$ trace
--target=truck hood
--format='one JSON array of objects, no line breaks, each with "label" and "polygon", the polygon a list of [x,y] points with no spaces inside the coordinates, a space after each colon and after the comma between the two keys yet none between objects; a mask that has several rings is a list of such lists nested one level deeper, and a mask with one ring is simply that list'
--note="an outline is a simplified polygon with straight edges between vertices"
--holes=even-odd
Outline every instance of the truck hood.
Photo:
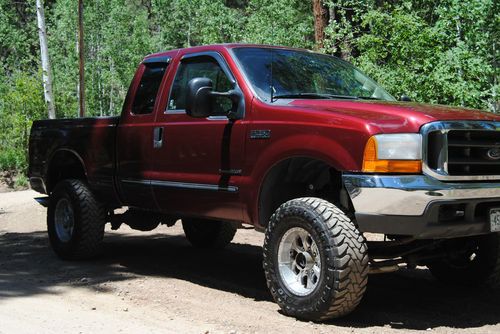
[{"label": "truck hood", "polygon": [[418,132],[421,126],[427,123],[437,121],[500,121],[500,115],[474,109],[437,105],[408,102],[368,101],[310,100],[297,99],[289,102],[288,106],[303,109],[313,110],[321,112],[328,112],[329,114],[334,113],[336,117],[357,119],[365,125],[370,132]]}]

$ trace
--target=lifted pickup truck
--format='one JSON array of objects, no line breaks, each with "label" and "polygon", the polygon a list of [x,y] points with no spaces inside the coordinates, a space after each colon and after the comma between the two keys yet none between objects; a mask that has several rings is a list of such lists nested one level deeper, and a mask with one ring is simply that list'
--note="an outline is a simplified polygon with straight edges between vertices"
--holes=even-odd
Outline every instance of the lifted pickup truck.
[{"label": "lifted pickup truck", "polygon": [[[397,101],[376,83],[350,64],[333,57],[296,49],[255,45],[228,44],[187,48],[147,56],[139,66],[130,86],[121,117],[48,120],[35,121],[31,130],[29,175],[32,188],[49,196],[47,224],[51,245],[59,257],[66,259],[89,258],[99,254],[106,222],[116,229],[123,223],[140,230],[150,230],[161,224],[173,225],[180,218],[189,242],[200,247],[222,247],[230,243],[238,227],[248,224],[265,233],[263,264],[268,286],[275,300],[285,313],[302,319],[319,320],[346,315],[356,308],[365,292],[369,274],[395,271],[402,267],[428,266],[436,277],[448,283],[474,284],[499,287],[500,277],[500,116],[476,110]],[[380,241],[366,241],[366,233],[384,234]]]}]

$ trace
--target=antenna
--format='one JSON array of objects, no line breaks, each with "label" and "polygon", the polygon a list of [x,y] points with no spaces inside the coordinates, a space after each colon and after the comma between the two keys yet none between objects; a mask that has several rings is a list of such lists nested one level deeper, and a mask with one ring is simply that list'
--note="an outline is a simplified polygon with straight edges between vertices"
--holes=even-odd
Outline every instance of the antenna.
[{"label": "antenna", "polygon": [[[271,54],[270,79],[270,97],[271,101],[269,102],[273,103],[274,101],[274,94],[275,88],[274,90],[273,73],[274,51],[274,49],[271,44],[271,46],[270,51],[271,49]],[[274,19],[272,19],[271,22],[271,34],[273,43],[274,45]]]}]

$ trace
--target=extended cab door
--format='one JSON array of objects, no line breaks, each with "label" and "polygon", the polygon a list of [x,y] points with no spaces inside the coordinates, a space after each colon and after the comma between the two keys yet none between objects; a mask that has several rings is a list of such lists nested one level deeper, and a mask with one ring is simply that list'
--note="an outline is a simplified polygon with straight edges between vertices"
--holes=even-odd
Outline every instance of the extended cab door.
[{"label": "extended cab door", "polygon": [[239,184],[244,154],[245,134],[246,125],[244,120],[231,121],[225,116],[233,104],[228,98],[216,98],[213,103],[213,116],[206,118],[194,118],[187,115],[185,109],[187,82],[196,77],[206,77],[212,79],[214,91],[225,92],[236,87],[236,80],[221,55],[215,52],[204,52],[195,54],[184,55],[179,62],[173,79],[164,111],[157,114],[156,125],[163,134],[162,145],[152,150],[152,179],[151,184],[159,210],[170,213],[186,214],[204,217],[241,220],[242,210],[239,198]]},{"label": "extended cab door", "polygon": [[145,60],[139,67],[129,90],[125,103],[117,133],[116,149],[117,153],[117,182],[123,205],[155,209],[154,200],[150,185],[152,145],[154,134],[154,121],[155,115],[154,111],[157,104],[157,98],[163,80],[166,76],[167,68],[171,57],[158,57]]}]

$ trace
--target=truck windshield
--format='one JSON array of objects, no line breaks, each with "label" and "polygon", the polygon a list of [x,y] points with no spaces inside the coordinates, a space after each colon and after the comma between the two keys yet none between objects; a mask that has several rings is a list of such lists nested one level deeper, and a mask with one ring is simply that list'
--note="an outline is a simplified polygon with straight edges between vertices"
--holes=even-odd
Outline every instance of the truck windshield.
[{"label": "truck windshield", "polygon": [[358,70],[352,65],[335,57],[305,51],[271,48],[245,47],[234,48],[234,53],[251,85],[258,96],[264,101],[273,102],[278,99],[294,98],[305,99],[367,99],[392,101],[396,100],[374,81]]}]

